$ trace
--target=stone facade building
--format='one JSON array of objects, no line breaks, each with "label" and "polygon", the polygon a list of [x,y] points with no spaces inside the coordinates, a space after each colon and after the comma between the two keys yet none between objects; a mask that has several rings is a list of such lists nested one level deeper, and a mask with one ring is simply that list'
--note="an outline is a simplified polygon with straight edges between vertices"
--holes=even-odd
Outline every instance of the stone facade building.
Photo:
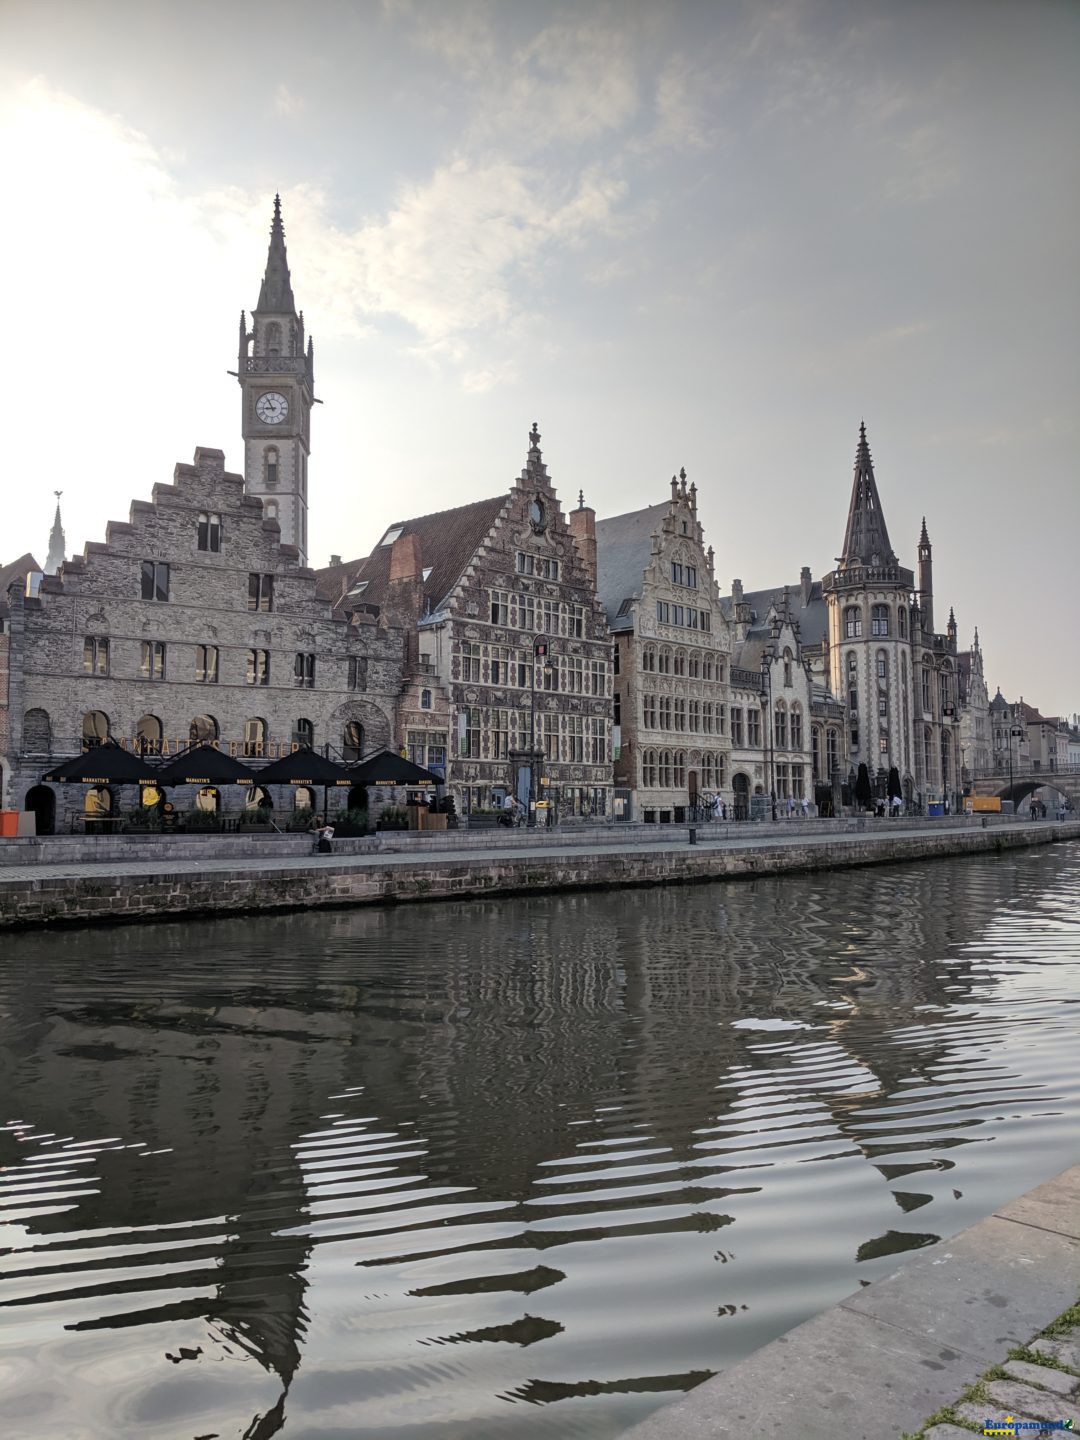
[{"label": "stone facade building", "polygon": [[394,523],[366,559],[333,564],[319,574],[321,593],[339,609],[383,620],[388,612],[414,632],[396,723],[395,741],[429,768],[442,773],[461,810],[473,814],[498,808],[509,792],[527,806],[534,797],[559,818],[610,815],[612,722],[612,657],[609,631],[596,596],[590,533],[592,514],[583,507],[565,519],[541,455],[536,426],[529,435],[528,461],[510,492],[452,510]]},{"label": "stone facade building", "polygon": [[993,772],[993,753],[988,691],[984,673],[983,660],[977,627],[971,649],[957,656],[958,695],[960,710],[960,739],[961,770],[965,785],[979,777],[985,777]]},{"label": "stone facade building", "polygon": [[685,471],[672,479],[670,500],[596,523],[597,587],[615,643],[616,818],[663,822],[683,820],[699,804],[731,800],[731,736],[729,731],[731,632],[719,599],[712,548],[705,549],[703,530],[697,516],[696,486],[687,484]]}]

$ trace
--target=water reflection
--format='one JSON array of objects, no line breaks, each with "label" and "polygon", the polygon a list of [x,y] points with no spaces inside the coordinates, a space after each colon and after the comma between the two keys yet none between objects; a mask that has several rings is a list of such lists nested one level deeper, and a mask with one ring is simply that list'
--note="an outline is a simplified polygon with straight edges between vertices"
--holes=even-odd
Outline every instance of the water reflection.
[{"label": "water reflection", "polygon": [[1075,980],[1080,961],[1080,856],[1074,847],[1031,855],[699,888],[22,937],[7,943],[0,967],[0,1122],[0,1386],[7,1436],[394,1436],[396,1440],[607,1436],[894,1264],[896,1255],[955,1231],[1070,1161],[1077,1114]]}]

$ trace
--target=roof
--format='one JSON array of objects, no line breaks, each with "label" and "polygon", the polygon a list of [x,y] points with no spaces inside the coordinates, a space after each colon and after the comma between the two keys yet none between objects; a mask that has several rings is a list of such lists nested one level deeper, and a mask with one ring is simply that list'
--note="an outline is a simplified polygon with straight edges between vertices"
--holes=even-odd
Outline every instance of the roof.
[{"label": "roof", "polygon": [[655,505],[599,521],[596,525],[597,565],[597,593],[604,607],[611,630],[629,629],[629,621],[625,616],[619,621],[619,612],[627,600],[641,598],[644,575],[652,554],[652,535],[658,531],[670,509],[670,501],[664,501]]},{"label": "roof", "polygon": [[275,199],[267,262],[257,307],[260,312],[295,314],[295,308],[287,257],[281,213],[280,196],[276,194]]},{"label": "roof", "polygon": [[878,566],[898,563],[891,546],[877,489],[872,460],[864,422],[860,427],[854,470],[854,479],[841,557],[841,568],[849,566]]},{"label": "roof", "polygon": [[0,566],[0,602],[6,600],[7,592],[13,584],[25,581],[26,575],[32,571],[39,571],[41,567],[33,556],[28,552],[16,560],[4,566]]},{"label": "roof", "polygon": [[[823,644],[828,632],[828,612],[821,582],[816,580],[810,584],[808,599],[804,602],[801,581],[787,586],[789,607],[792,618],[798,625],[800,641],[804,648]],[[785,586],[781,585],[757,591],[744,592],[743,599],[750,607],[752,624],[763,621],[774,603],[779,609]],[[730,622],[735,618],[733,600],[730,595],[721,597],[721,607]]]},{"label": "roof", "polygon": [[351,598],[355,605],[378,607],[385,601],[388,586],[392,543],[387,543],[387,537],[409,534],[416,535],[420,541],[421,565],[427,576],[422,585],[428,613],[438,610],[455,586],[507,502],[508,494],[500,495],[449,510],[393,523],[387,530],[379,543],[367,557],[321,569],[316,572],[318,593],[332,604],[345,608],[343,603]]}]

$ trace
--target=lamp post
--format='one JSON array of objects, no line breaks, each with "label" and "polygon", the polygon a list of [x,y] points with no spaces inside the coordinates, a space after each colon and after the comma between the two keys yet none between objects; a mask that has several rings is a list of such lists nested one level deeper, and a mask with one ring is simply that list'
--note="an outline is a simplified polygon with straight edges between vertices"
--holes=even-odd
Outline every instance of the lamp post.
[{"label": "lamp post", "polygon": [[776,800],[774,781],[774,755],[773,746],[771,669],[767,656],[763,656],[761,664],[762,678],[762,689],[765,729],[763,736],[767,781],[770,800],[771,819],[775,822],[777,818]]},{"label": "lamp post", "polygon": [[549,657],[548,640],[542,635],[538,635],[534,638],[530,696],[530,737],[531,751],[529,772],[530,776],[529,789],[529,811],[527,819],[527,826],[532,829],[536,826],[537,779],[536,772],[540,751],[537,744],[536,729],[536,677],[538,669],[542,667],[546,674],[554,670]]}]

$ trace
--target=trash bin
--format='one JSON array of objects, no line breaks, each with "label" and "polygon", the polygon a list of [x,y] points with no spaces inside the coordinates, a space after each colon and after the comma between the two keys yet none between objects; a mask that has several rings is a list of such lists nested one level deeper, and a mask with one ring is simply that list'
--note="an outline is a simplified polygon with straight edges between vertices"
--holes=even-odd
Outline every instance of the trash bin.
[{"label": "trash bin", "polygon": [[942,817],[944,814],[944,803],[940,801],[936,802],[932,801],[928,803],[927,812],[929,817]]}]

